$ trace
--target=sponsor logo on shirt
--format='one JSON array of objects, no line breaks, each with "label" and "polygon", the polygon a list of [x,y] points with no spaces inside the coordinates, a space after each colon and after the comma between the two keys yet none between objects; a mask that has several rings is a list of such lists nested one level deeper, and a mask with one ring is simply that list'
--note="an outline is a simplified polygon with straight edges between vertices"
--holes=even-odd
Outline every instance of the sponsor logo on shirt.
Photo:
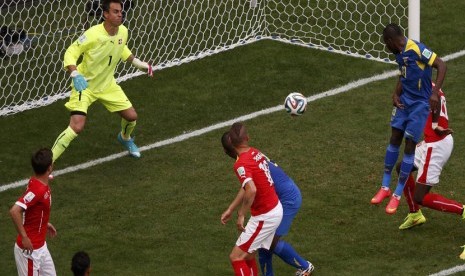
[{"label": "sponsor logo on shirt", "polygon": [[24,197],[25,204],[26,203],[30,202],[34,199],[35,195],[33,192],[28,192]]},{"label": "sponsor logo on shirt", "polygon": [[120,38],[118,41],[118,43],[120,46],[123,42],[123,39]]},{"label": "sponsor logo on shirt", "polygon": [[242,167],[237,168],[237,174],[241,177],[245,177],[245,168],[241,166]]},{"label": "sponsor logo on shirt", "polygon": [[430,59],[432,55],[432,52],[425,48],[422,53],[422,55],[428,59]]}]

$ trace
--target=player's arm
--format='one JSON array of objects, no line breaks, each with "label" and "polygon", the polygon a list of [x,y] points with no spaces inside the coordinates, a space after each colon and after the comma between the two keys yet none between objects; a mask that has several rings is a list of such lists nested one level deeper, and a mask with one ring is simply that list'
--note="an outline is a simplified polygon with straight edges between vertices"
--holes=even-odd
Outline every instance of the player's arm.
[{"label": "player's arm", "polygon": [[437,69],[437,74],[436,78],[435,85],[433,88],[431,97],[430,98],[430,107],[432,111],[440,110],[440,106],[439,91],[442,87],[445,76],[447,69],[447,67],[445,63],[441,58],[436,56],[431,66]]},{"label": "player's arm", "polygon": [[441,101],[441,97],[439,100],[439,104],[436,108],[436,110],[431,110],[432,114],[432,126],[431,126],[435,133],[440,136],[443,136],[454,133],[453,132],[453,130],[449,128],[445,129],[442,127],[438,125],[438,123],[441,111],[440,113],[440,110],[442,105]]},{"label": "player's arm", "polygon": [[402,92],[402,87],[400,79],[400,77],[399,75],[398,81],[396,85],[392,96],[393,104],[396,107],[403,109],[405,106],[401,103],[400,98],[400,96]]},{"label": "player's arm", "polygon": [[250,209],[255,198],[256,192],[256,187],[253,180],[250,180],[244,184],[244,194],[242,202],[242,206],[240,208],[238,212],[238,216],[237,220],[236,225],[239,231],[241,231],[241,232],[245,230],[244,225],[245,216]]},{"label": "player's arm", "polygon": [[33,250],[33,247],[31,242],[27,235],[26,231],[23,225],[23,217],[24,209],[16,204],[14,204],[9,211],[18,234],[22,237],[23,248],[25,249],[27,254],[31,254]]},{"label": "player's arm", "polygon": [[230,219],[232,214],[241,203],[243,201],[244,193],[245,195],[245,190],[241,187],[235,198],[231,203],[227,209],[225,210],[221,216],[221,222],[223,225],[227,223]]},{"label": "player's arm", "polygon": [[[153,76],[153,72],[151,64],[147,62],[142,61],[134,56],[133,54],[129,54],[128,58],[124,60],[128,63],[135,67],[144,72],[147,72],[148,76],[152,77]],[[125,49],[123,52],[123,60],[124,58],[125,53],[131,52],[129,50],[126,46]]]},{"label": "player's arm", "polygon": [[87,39],[86,35],[80,36],[80,38],[67,48],[64,57],[64,66],[72,78],[74,88],[79,92],[84,90],[89,86],[83,75],[80,74],[77,70],[77,59],[93,44]]}]

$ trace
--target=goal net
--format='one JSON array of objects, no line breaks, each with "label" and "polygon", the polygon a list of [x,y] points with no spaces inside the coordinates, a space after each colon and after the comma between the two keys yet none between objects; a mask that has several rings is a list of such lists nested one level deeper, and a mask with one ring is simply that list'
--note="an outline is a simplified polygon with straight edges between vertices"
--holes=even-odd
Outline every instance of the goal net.
[{"label": "goal net", "polygon": [[[389,61],[380,34],[387,23],[394,22],[407,29],[407,0],[221,0],[125,0],[125,25],[129,28],[130,39],[127,45],[139,59],[153,61],[156,70],[178,65],[264,39],[268,39],[383,61]],[[70,78],[63,68],[63,56],[67,47],[82,34],[85,29],[100,22],[101,12],[98,1],[62,1],[0,0],[0,86],[0,117],[52,103],[69,95],[70,89]],[[116,76],[118,81],[123,81],[141,74],[133,67],[120,64]]]}]

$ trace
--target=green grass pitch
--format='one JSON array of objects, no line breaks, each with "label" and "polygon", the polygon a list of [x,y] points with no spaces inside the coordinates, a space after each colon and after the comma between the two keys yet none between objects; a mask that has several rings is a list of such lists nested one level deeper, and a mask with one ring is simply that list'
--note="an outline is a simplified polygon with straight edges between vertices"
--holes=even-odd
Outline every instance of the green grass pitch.
[{"label": "green grass pitch", "polygon": [[[384,206],[374,207],[369,202],[378,187],[382,174],[384,153],[390,134],[391,95],[395,82],[394,77],[353,89],[348,92],[309,103],[307,112],[302,117],[292,118],[283,110],[247,121],[252,144],[277,161],[300,186],[303,196],[303,205],[286,239],[316,266],[315,275],[426,275],[463,264],[458,256],[465,241],[465,223],[460,217],[425,209],[426,225],[409,231],[397,230],[407,212],[406,203],[402,202],[397,214],[389,216],[384,213]],[[51,221],[58,229],[58,236],[47,241],[59,275],[70,275],[70,261],[74,251],[85,250],[91,255],[94,275],[233,275],[228,255],[238,235],[233,222],[224,227],[220,222],[220,215],[234,197],[239,186],[232,170],[232,160],[223,154],[219,139],[226,127],[185,141],[143,152],[140,160],[125,157],[80,171],[59,176],[51,183],[53,199]],[[280,104],[289,92],[298,91],[309,96],[396,68],[392,65],[269,41],[262,41],[184,65],[156,72],[154,78],[139,77],[123,83],[123,87],[139,113],[135,139],[139,146],[147,145],[191,131]],[[29,156],[39,146],[51,146],[56,137],[66,126],[69,119],[63,100],[50,106],[0,118],[2,145],[0,153],[0,184],[7,184],[30,176]],[[447,62],[448,70],[444,88],[447,98],[451,126],[454,130],[455,149],[441,177],[441,185],[433,190],[465,203],[465,183],[463,179],[465,148],[464,56]],[[58,170],[123,151],[116,138],[120,123],[118,116],[107,112],[101,105],[95,103],[90,110],[85,130],[70,146],[56,164]],[[463,50],[464,20],[459,11],[465,10],[465,4],[460,1],[423,0],[422,5],[422,40],[441,56]],[[0,275],[16,275],[13,247],[16,234],[8,212],[25,187],[0,192]],[[275,257],[274,262],[276,275],[293,275],[294,270]]]}]

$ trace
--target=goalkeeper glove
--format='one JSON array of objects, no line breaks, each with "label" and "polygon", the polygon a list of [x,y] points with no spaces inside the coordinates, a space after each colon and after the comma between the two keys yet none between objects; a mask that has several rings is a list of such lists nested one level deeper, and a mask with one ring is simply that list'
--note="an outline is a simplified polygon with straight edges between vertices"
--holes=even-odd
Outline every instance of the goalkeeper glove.
[{"label": "goalkeeper glove", "polygon": [[73,82],[74,88],[80,93],[88,87],[88,84],[84,77],[76,70],[75,70],[73,71],[72,71],[70,75],[71,75]]},{"label": "goalkeeper glove", "polygon": [[153,69],[150,63],[144,62],[138,59],[139,58],[134,58],[132,61],[132,65],[141,70],[145,72],[147,72],[148,76],[151,77],[153,76]]}]

